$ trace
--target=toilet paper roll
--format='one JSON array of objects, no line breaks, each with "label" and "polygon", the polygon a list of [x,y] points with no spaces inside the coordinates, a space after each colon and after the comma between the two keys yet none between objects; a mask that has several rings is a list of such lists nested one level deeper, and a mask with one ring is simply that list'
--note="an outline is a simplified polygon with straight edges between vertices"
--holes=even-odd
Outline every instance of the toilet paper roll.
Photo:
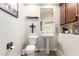
[{"label": "toilet paper roll", "polygon": [[17,46],[12,46],[11,49],[13,49]]}]

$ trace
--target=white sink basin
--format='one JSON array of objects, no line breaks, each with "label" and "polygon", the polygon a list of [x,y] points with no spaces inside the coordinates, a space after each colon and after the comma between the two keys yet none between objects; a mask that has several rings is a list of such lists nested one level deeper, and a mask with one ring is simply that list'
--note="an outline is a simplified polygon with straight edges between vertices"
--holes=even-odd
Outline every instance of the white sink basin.
[{"label": "white sink basin", "polygon": [[29,36],[29,38],[38,38],[38,36]]},{"label": "white sink basin", "polygon": [[52,34],[43,34],[40,36],[48,37],[55,36]]}]

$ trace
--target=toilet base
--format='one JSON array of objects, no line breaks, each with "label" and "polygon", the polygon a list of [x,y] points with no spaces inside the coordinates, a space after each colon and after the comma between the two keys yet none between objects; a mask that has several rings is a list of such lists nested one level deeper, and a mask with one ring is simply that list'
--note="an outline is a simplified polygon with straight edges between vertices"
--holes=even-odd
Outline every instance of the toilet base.
[{"label": "toilet base", "polygon": [[34,56],[34,52],[32,53],[26,53],[28,57],[29,56]]},{"label": "toilet base", "polygon": [[28,45],[26,48],[26,54],[29,56],[34,56],[34,52],[36,48],[35,49],[35,45]]}]

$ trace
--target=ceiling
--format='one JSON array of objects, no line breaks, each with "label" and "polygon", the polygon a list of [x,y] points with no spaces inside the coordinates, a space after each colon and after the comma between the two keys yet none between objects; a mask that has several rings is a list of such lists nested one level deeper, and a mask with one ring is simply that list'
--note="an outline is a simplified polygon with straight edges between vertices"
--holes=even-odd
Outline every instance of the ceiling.
[{"label": "ceiling", "polygon": [[41,6],[48,5],[59,5],[61,3],[24,3],[23,2],[24,6],[31,5],[37,5]]}]

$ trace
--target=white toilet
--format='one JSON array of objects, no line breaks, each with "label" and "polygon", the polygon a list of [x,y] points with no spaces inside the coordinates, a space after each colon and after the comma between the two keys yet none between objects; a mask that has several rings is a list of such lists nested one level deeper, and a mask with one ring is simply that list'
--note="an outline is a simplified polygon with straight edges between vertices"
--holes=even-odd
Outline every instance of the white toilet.
[{"label": "white toilet", "polygon": [[38,36],[29,36],[29,40],[27,41],[29,41],[29,45],[26,46],[26,54],[29,56],[34,56],[34,52],[36,49],[36,45]]}]

